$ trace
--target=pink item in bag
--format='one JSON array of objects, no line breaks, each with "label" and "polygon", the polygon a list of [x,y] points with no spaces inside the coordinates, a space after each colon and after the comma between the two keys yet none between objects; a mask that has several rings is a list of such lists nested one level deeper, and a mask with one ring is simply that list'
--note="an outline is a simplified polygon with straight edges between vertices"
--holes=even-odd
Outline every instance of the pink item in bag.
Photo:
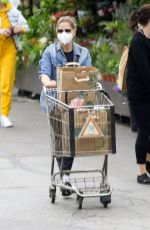
[{"label": "pink item in bag", "polygon": [[75,108],[81,107],[83,105],[84,101],[84,99],[79,98],[75,98],[71,100],[70,107]]}]

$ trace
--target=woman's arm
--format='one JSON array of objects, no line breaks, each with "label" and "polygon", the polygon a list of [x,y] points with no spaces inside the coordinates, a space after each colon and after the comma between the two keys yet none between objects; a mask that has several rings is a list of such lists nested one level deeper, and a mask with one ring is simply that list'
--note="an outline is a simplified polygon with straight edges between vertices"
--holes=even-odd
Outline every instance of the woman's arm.
[{"label": "woman's arm", "polygon": [[140,78],[144,83],[145,87],[150,91],[150,67],[148,63],[147,56],[147,52],[150,52],[150,51],[146,50],[146,47],[144,42],[143,39],[137,39],[133,41],[131,49],[133,60],[135,64],[135,66],[137,70],[137,72]]},{"label": "woman's arm", "polygon": [[8,12],[8,17],[12,27],[12,33],[16,34],[21,33],[25,33],[29,31],[29,27],[27,21],[24,17],[20,11],[14,8],[13,8],[9,11]]},{"label": "woman's arm", "polygon": [[52,74],[52,66],[51,57],[49,49],[49,46],[44,52],[40,61],[39,62],[39,71],[38,71],[40,79],[43,85],[43,86],[51,88],[56,87],[56,82],[55,80],[51,80],[53,79],[52,76],[53,72]]},{"label": "woman's arm", "polygon": [[21,31],[19,32],[25,33],[29,31],[29,27],[27,21],[23,16],[21,12],[18,10],[17,9],[18,13],[18,25],[16,25],[16,27],[19,26],[21,27]]}]

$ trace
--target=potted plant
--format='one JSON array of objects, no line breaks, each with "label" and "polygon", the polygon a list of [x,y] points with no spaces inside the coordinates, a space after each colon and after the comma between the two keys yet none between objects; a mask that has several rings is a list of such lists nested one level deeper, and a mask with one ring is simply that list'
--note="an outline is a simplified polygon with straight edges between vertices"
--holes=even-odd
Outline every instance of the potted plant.
[{"label": "potted plant", "polygon": [[101,38],[96,42],[98,43],[93,44],[91,48],[91,54],[93,62],[93,65],[98,68],[101,73],[103,80],[106,80],[115,82],[117,73],[119,60],[120,56],[115,47],[110,40],[111,39]]}]

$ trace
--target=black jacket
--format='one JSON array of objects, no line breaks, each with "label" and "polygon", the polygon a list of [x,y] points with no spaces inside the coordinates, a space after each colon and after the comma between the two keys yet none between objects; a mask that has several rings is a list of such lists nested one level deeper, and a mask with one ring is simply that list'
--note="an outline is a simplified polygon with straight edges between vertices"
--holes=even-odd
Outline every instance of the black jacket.
[{"label": "black jacket", "polygon": [[128,58],[127,69],[127,88],[128,98],[130,102],[140,102],[145,103],[149,102],[150,104],[150,39],[149,39],[141,32],[137,32],[133,37],[130,45]]}]

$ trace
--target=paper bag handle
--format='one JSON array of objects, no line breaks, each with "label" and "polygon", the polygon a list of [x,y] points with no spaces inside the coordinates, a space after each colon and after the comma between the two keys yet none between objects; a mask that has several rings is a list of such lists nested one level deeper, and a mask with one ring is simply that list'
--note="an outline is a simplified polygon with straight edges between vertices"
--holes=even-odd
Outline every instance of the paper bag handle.
[{"label": "paper bag handle", "polygon": [[79,66],[81,65],[77,62],[70,62],[66,63],[66,66]]},{"label": "paper bag handle", "polygon": [[88,77],[78,79],[75,75],[74,78],[74,80],[77,82],[87,82],[91,79],[87,76]]}]

